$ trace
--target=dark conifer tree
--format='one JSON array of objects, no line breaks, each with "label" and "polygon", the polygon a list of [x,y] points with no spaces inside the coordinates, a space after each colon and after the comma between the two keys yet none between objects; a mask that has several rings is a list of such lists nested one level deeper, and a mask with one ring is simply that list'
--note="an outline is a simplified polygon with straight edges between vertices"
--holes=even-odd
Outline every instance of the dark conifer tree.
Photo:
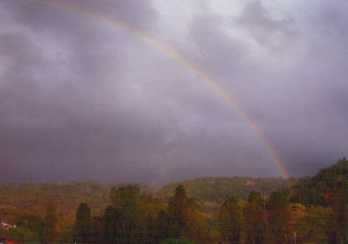
[{"label": "dark conifer tree", "polygon": [[241,243],[242,220],[242,213],[241,208],[237,200],[233,197],[231,197],[224,202],[220,208],[219,217],[220,230],[222,235],[223,241],[226,243],[233,244],[237,244]]},{"label": "dark conifer tree", "polygon": [[91,211],[89,207],[86,203],[81,203],[78,208],[76,213],[74,229],[74,238],[77,243],[87,243],[91,242],[92,238],[92,226]]},{"label": "dark conifer tree", "polygon": [[181,185],[179,185],[175,190],[174,196],[169,200],[168,209],[168,234],[173,238],[178,238],[182,236],[187,226],[186,225],[186,214],[189,207],[189,200],[186,194],[185,188]]}]

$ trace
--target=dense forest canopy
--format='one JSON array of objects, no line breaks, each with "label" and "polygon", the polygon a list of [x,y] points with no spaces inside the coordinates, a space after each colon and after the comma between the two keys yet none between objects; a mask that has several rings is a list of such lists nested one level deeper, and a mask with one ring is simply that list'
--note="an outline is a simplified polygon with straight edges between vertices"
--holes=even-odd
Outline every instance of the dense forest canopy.
[{"label": "dense forest canopy", "polygon": [[112,186],[87,182],[83,183],[18,184],[1,185],[0,190],[0,221],[7,223],[13,228],[0,228],[0,236],[20,240],[29,240],[50,243],[58,241],[84,243],[191,243],[237,243],[267,244],[318,243],[339,244],[348,242],[348,161],[342,158],[334,165],[321,171],[313,177],[287,180],[276,178],[202,178],[169,184],[159,188],[135,185],[122,185]]}]

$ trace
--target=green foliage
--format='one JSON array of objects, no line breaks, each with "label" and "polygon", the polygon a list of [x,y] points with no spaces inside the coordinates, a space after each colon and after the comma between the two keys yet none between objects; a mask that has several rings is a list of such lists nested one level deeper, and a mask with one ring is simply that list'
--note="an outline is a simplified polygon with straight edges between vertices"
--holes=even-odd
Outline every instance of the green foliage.
[{"label": "green foliage", "polygon": [[289,227],[290,225],[290,218],[289,199],[289,195],[287,191],[278,191],[272,193],[267,204],[268,212],[268,218],[269,230],[268,235],[266,238],[268,243],[281,244],[285,244],[290,243],[290,235],[291,235]]},{"label": "green foliage", "polygon": [[333,235],[335,240],[337,240],[337,243],[348,243],[348,181],[339,181],[336,186],[331,198],[330,199],[329,203],[333,211],[332,225],[333,229],[331,231],[331,235]]},{"label": "green foliage", "polygon": [[247,199],[249,193],[253,191],[262,192],[266,196],[270,195],[274,191],[286,188],[291,184],[293,180],[285,180],[281,178],[254,178],[244,177],[222,178],[217,178],[210,177],[206,178],[200,178],[186,181],[178,183],[172,183],[165,186],[160,190],[159,195],[165,198],[172,196],[175,190],[178,185],[183,185],[186,190],[188,195],[193,198],[205,202],[216,202],[220,203],[228,198],[233,196],[238,198]]},{"label": "green foliage", "polygon": [[279,210],[286,209],[289,205],[289,195],[287,191],[275,191],[277,192],[273,192],[270,197],[267,205],[269,209],[274,210]]},{"label": "green foliage", "polygon": [[149,195],[143,194],[138,186],[132,185],[125,185],[127,186],[116,187],[112,188],[110,195],[112,204],[106,208],[103,218],[103,231],[101,239],[102,239],[103,243],[116,243],[120,244],[125,243],[138,243],[143,240],[147,240],[151,243],[155,243],[159,238],[159,234],[157,230],[158,225],[156,224],[158,213],[161,209],[161,203]]},{"label": "green foliage", "polygon": [[[15,225],[18,227],[10,230],[0,229],[0,236],[13,239],[46,243],[63,242],[70,243],[75,240],[79,243],[131,244],[142,243],[146,244],[195,243],[206,244],[229,243],[268,244],[315,244],[339,244],[348,242],[348,182],[347,178],[348,166],[347,160],[343,159],[333,166],[321,171],[315,177],[298,180],[235,178],[205,178],[168,185],[161,189],[157,195],[151,195],[149,190],[135,185],[125,185],[114,187],[104,186],[90,183],[9,185],[0,186],[0,219]],[[295,186],[291,187],[292,182],[298,182]],[[56,203],[47,205],[47,201]]]},{"label": "green foliage", "polygon": [[186,194],[186,192],[183,186],[181,185],[180,185],[176,188],[174,196],[169,200],[168,209],[168,215],[169,219],[168,220],[169,224],[168,225],[169,233],[170,237],[178,238],[182,236],[184,231],[187,227],[187,220],[189,208],[191,207],[191,203]]},{"label": "green foliage", "polygon": [[223,240],[229,243],[233,244],[237,244],[241,243],[242,221],[242,210],[237,200],[233,197],[231,197],[225,201],[221,207],[219,214],[219,218],[220,228],[222,234]]},{"label": "green foliage", "polygon": [[105,208],[108,202],[108,196],[110,188],[109,186],[88,182],[75,182],[71,183],[58,183],[24,184],[8,184],[0,185],[0,208],[8,206],[8,207],[40,209],[45,209],[47,202],[55,202],[59,208],[66,211],[72,211],[75,215],[74,211],[81,202],[87,202],[93,209]]},{"label": "green foliage", "polygon": [[44,219],[42,237],[42,242],[45,243],[49,243],[53,242],[56,238],[57,224],[57,210],[55,204],[51,203],[47,205],[46,213]]},{"label": "green foliage", "polygon": [[141,224],[142,214],[139,208],[139,202],[141,198],[141,195],[139,187],[134,185],[126,185],[128,186],[115,187],[111,189],[110,198],[113,206],[108,207],[105,212],[105,233],[104,235],[106,243],[129,243],[127,242],[135,243],[137,239],[143,238],[138,234],[143,232],[141,230],[142,225]]},{"label": "green foliage", "polygon": [[163,210],[158,213],[157,220],[157,228],[159,236],[159,240],[163,240],[169,238],[179,239],[181,240],[184,238],[188,239],[193,240],[198,243],[211,243],[210,241],[209,230],[207,222],[207,218],[200,212],[201,208],[195,200],[187,196],[185,188],[180,184],[175,190],[175,194],[170,198],[168,202],[168,206],[167,210]]},{"label": "green foliage", "polygon": [[194,244],[194,242],[192,241],[177,239],[168,239],[163,241],[159,244]]},{"label": "green foliage", "polygon": [[0,230],[0,237],[5,237],[9,239],[16,240],[26,240],[28,244],[28,242],[39,242],[40,240],[40,236],[35,232],[25,227],[19,227],[6,231]]},{"label": "green foliage", "polygon": [[298,184],[293,187],[292,192],[292,202],[300,202],[307,205],[315,205],[328,206],[331,197],[335,190],[336,186],[342,182],[348,182],[348,160],[344,159],[338,160],[336,164],[320,171],[318,174],[311,178],[305,178],[298,182]]},{"label": "green foliage", "polygon": [[260,193],[256,192],[251,192],[248,198],[248,202],[246,204],[244,208],[245,230],[246,239],[248,244],[266,244],[266,219],[265,202]]},{"label": "green foliage", "polygon": [[78,208],[76,214],[74,229],[74,240],[80,243],[87,243],[89,242],[91,238],[92,226],[91,211],[87,203],[81,203]]},{"label": "green foliage", "polygon": [[140,188],[136,185],[124,185],[126,186],[114,187],[111,190],[110,197],[112,204],[115,208],[125,209],[130,208],[135,208],[140,198]]},{"label": "green foliage", "polygon": [[330,220],[332,217],[332,209],[319,206],[310,206],[305,210],[305,214],[304,218],[301,218],[299,222],[297,222],[294,229],[294,233],[296,233],[298,243],[328,243],[328,232],[331,225]]}]

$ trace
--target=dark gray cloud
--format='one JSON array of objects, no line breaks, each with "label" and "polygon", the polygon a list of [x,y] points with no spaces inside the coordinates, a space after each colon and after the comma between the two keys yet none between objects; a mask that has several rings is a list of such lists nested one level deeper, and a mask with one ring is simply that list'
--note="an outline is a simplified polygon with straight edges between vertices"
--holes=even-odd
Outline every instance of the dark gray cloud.
[{"label": "dark gray cloud", "polygon": [[[97,179],[112,181],[164,181],[197,176],[221,176],[242,175],[263,176],[278,175],[268,149],[249,125],[211,87],[209,83],[185,65],[172,59],[154,44],[147,44],[140,36],[112,24],[108,20],[125,23],[171,44],[191,62],[197,65],[228,93],[237,95],[242,108],[263,131],[283,159],[292,175],[310,174],[347,153],[348,116],[347,51],[348,32],[345,27],[347,20],[347,3],[338,0],[331,4],[321,1],[296,1],[292,4],[277,5],[266,1],[243,2],[243,7],[238,15],[226,15],[226,11],[218,12],[208,5],[198,12],[192,7],[190,16],[183,23],[182,13],[175,14],[175,2],[169,20],[161,11],[159,1],[88,1],[46,1],[7,0],[0,2],[0,144],[1,180],[8,181]],[[177,35],[181,26],[185,26],[188,33]]]},{"label": "dark gray cloud", "polygon": [[[298,16],[294,13],[290,13],[282,19],[275,19],[265,8],[261,1],[253,1],[245,6],[240,16],[231,18],[233,23],[231,28],[238,28],[249,34],[256,42],[257,48],[260,53],[255,55],[255,47],[246,45],[247,41],[234,38],[224,32],[220,31],[222,24],[214,18],[210,18],[213,28],[203,20],[209,20],[205,15],[203,19],[196,19],[191,32],[192,38],[197,44],[197,57],[203,67],[207,67],[212,75],[224,87],[238,96],[243,108],[265,133],[284,160],[290,172],[295,175],[300,175],[310,173],[344,155],[347,151],[347,143],[345,139],[348,129],[346,125],[347,115],[342,109],[347,102],[346,96],[348,91],[346,60],[347,56],[345,45],[347,32],[341,28],[345,18],[343,12],[347,5],[343,2],[337,2],[335,6],[324,6],[320,3],[313,3],[309,6],[299,6],[303,9],[310,8],[313,13],[309,16]],[[339,15],[334,20],[330,17]],[[207,53],[204,56],[198,53]],[[244,136],[239,132],[238,136]],[[327,35],[329,29],[331,34]]]},{"label": "dark gray cloud", "polygon": [[[127,118],[117,106],[113,106],[107,99],[114,99],[107,91],[109,83],[114,83],[123,72],[118,68],[127,56],[124,50],[130,48],[138,42],[122,30],[106,27],[107,23],[97,23],[98,19],[90,18],[63,6],[49,4],[39,1],[8,1],[0,4],[9,13],[8,20],[14,27],[0,34],[0,49],[4,64],[8,63],[1,76],[1,131],[2,137],[1,144],[5,149],[1,157],[5,165],[5,179],[22,180],[77,179],[86,177],[91,178],[110,179],[126,175],[122,171],[128,168],[127,164],[134,164],[138,167],[130,173],[135,175],[148,166],[138,158],[152,153],[143,138],[147,135],[153,139],[153,146],[156,142],[156,131],[152,132],[149,126],[145,132],[136,122],[128,122],[133,118]],[[147,24],[155,25],[156,16],[150,5],[144,1],[135,8],[135,1],[128,1],[123,4],[116,2],[99,3],[103,8],[109,5],[108,9],[113,9],[113,18],[146,28]],[[103,10],[93,6],[93,1],[75,1],[70,3],[96,13]],[[116,172],[103,177],[108,170]],[[123,152],[132,156],[124,159]],[[135,154],[132,150],[138,150],[139,156]]]}]

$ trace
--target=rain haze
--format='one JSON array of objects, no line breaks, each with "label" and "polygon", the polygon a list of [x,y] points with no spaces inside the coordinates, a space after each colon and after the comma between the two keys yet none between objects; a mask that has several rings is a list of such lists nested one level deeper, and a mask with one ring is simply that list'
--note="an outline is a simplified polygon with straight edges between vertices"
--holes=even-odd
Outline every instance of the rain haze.
[{"label": "rain haze", "polygon": [[0,182],[81,180],[159,182],[205,176],[252,176],[256,177],[283,176],[282,166],[287,175],[295,177],[309,175],[348,154],[348,2],[344,0],[189,0],[185,1],[173,0],[0,0]]}]

